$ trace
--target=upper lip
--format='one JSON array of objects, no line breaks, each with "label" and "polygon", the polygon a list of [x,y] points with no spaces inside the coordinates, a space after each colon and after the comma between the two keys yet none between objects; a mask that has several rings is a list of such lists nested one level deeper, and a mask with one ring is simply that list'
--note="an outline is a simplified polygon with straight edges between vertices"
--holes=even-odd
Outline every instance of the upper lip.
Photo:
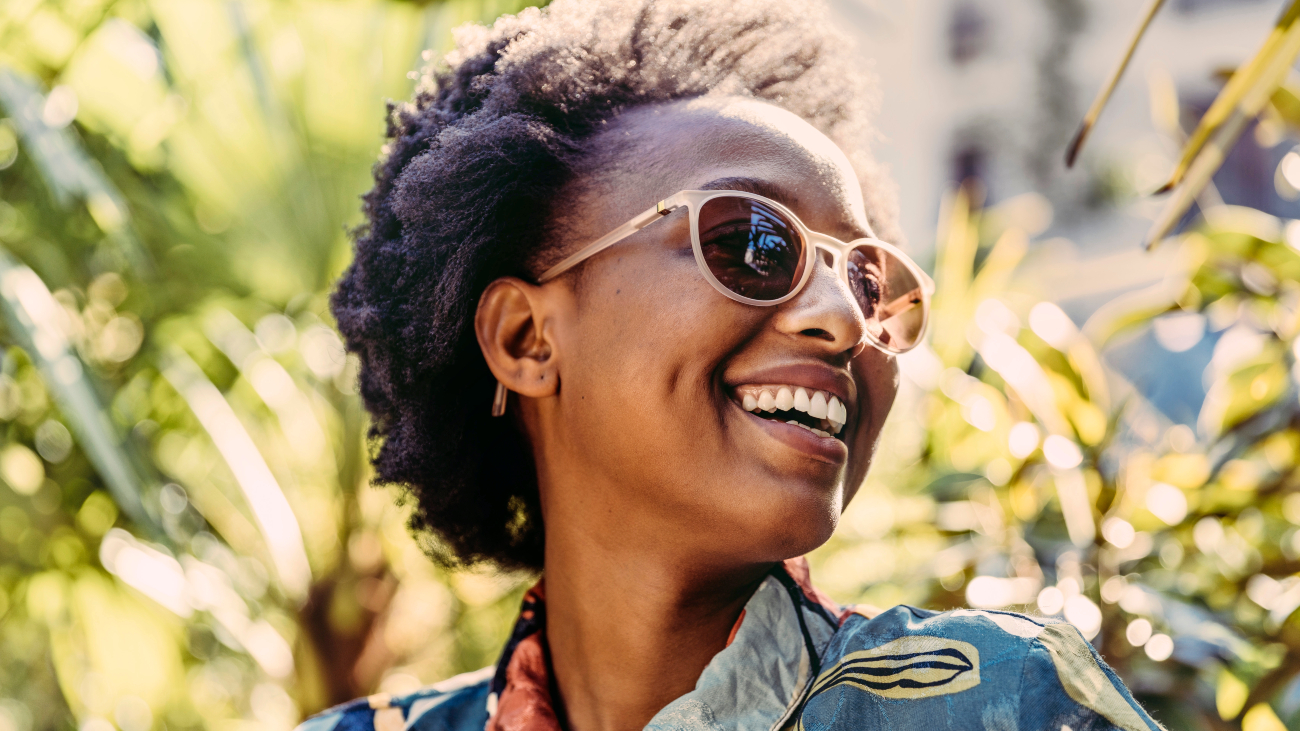
[{"label": "upper lip", "polygon": [[853,379],[846,371],[821,363],[796,363],[770,367],[744,374],[741,378],[729,379],[727,386],[733,390],[737,387],[751,384],[760,385],[786,385],[824,391],[839,398],[852,416],[856,402],[856,384]]}]

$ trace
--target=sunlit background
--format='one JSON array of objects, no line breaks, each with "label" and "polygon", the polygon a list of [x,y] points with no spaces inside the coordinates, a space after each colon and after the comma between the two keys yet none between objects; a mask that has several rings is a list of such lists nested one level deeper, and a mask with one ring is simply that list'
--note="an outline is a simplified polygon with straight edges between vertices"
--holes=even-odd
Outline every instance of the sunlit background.
[{"label": "sunlit background", "polygon": [[[331,284],[350,258],[348,235],[382,143],[384,100],[408,98],[419,69],[449,46],[452,27],[519,9],[514,0],[411,3],[374,0],[8,0],[0,5],[0,562],[0,730],[285,731],[314,711],[367,693],[404,691],[494,662],[529,577],[440,570],[424,556],[391,492],[368,488],[366,418],[326,303]],[[1090,638],[1156,717],[1172,729],[1300,729],[1300,420],[1295,341],[1300,325],[1300,85],[1287,71],[1300,45],[1300,23],[1283,35],[1296,42],[1211,181],[1154,197],[1232,72],[1256,56],[1288,1],[1169,0],[1155,19],[1073,169],[1062,157],[1090,101],[1124,53],[1145,9],[1131,0],[833,0],[833,12],[881,78],[878,152],[898,180],[908,247],[939,281],[930,344],[903,357],[904,385],[877,466],[831,542],[812,556],[815,580],[840,602],[1003,608],[1066,618]],[[1154,252],[1142,249],[1149,230],[1183,192],[1196,202]]]}]

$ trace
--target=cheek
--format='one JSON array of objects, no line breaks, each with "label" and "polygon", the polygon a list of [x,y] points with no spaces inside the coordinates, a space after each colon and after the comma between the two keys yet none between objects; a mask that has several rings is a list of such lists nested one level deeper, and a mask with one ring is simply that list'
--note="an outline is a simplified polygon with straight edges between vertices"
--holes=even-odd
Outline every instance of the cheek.
[{"label": "cheek", "polygon": [[742,466],[718,456],[730,453],[724,413],[729,408],[718,377],[729,356],[741,347],[755,324],[737,316],[737,308],[700,278],[692,260],[690,268],[666,277],[664,268],[626,266],[586,282],[561,365],[562,438],[588,475],[605,475],[609,481],[593,480],[592,484],[618,484],[618,489],[599,498],[620,504],[619,512],[655,516],[669,525],[719,514],[719,508],[736,503],[734,473]]},{"label": "cheek", "polygon": [[871,391],[873,395],[873,411],[876,415],[877,431],[883,424],[891,409],[898,392],[900,384],[900,373],[897,358],[893,356],[886,356],[882,354],[878,366],[873,368],[871,373],[872,383]]},{"label": "cheek", "polygon": [[566,353],[566,378],[585,389],[601,393],[601,402],[619,405],[625,419],[652,420],[651,409],[667,409],[669,414],[700,398],[702,388],[710,387],[714,373],[744,335],[747,325],[736,317],[738,309],[701,279],[692,258],[670,253],[653,252],[659,255],[621,257],[589,275]]}]

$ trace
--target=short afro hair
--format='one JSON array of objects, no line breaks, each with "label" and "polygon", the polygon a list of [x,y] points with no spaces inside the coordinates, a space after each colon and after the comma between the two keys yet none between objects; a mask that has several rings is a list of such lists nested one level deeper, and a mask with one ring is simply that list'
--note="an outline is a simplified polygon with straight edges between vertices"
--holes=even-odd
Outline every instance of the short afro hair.
[{"label": "short afro hair", "polygon": [[491,562],[504,569],[541,569],[544,536],[534,464],[527,440],[513,421],[489,416],[495,382],[477,344],[473,323],[478,299],[487,284],[504,275],[534,278],[559,239],[551,202],[592,152],[590,140],[603,125],[630,107],[710,95],[744,96],[764,100],[801,116],[837,142],[849,156],[864,184],[869,219],[879,236],[898,238],[892,190],[869,157],[871,86],[845,41],[807,0],[557,0],[551,6],[499,18],[491,27],[467,26],[457,31],[456,49],[426,72],[411,102],[389,106],[388,144],[374,170],[374,187],[364,198],[365,223],[355,234],[355,259],[341,279],[330,303],[349,350],[360,356],[360,392],[373,418],[372,443],[377,482],[401,486],[413,500],[411,522],[437,560],[452,566]]}]

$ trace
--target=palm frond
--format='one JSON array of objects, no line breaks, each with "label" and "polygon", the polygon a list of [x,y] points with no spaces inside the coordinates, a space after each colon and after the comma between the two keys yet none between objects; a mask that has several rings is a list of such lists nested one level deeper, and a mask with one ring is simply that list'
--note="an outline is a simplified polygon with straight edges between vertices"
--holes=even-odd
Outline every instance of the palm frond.
[{"label": "palm frond", "polygon": [[311,582],[311,573],[300,525],[282,489],[254,441],[225,397],[186,353],[177,346],[166,350],[162,375],[184,399],[230,469],[259,527],[282,585],[288,595],[296,600],[304,599]]}]

